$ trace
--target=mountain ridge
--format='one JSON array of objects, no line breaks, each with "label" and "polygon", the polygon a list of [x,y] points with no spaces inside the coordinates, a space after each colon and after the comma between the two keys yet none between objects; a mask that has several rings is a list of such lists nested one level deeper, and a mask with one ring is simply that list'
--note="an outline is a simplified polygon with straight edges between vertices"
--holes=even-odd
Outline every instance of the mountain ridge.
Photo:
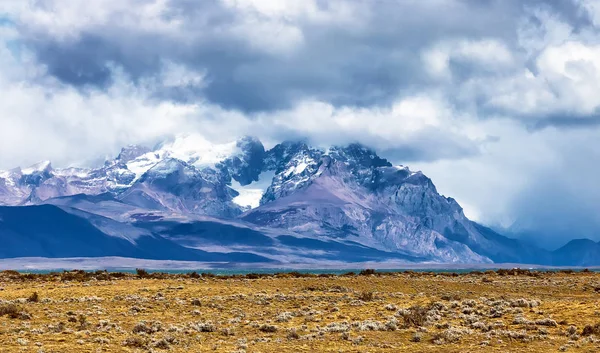
[{"label": "mountain ridge", "polygon": [[[205,251],[217,249],[222,254],[248,253],[274,262],[345,261],[399,259],[410,262],[479,263],[509,262],[551,265],[555,263],[574,265],[584,263],[588,265],[600,264],[589,247],[568,244],[553,253],[502,235],[467,218],[457,200],[439,194],[432,180],[420,172],[414,172],[405,166],[396,166],[366,146],[356,143],[326,148],[313,147],[304,141],[285,141],[267,150],[257,138],[245,137],[226,144],[215,145],[196,135],[184,135],[157,145],[154,149],[132,145],[123,148],[115,159],[106,161],[101,167],[54,169],[48,161],[25,169],[17,168],[0,173],[0,205],[28,207],[51,205],[76,216],[82,213],[111,220],[111,232],[141,232],[184,248]],[[256,207],[238,204],[241,192],[248,196]],[[209,234],[221,235],[232,242],[218,241]],[[10,232],[7,224],[17,225],[0,219],[5,233]],[[258,244],[253,241],[263,236],[271,240]],[[256,184],[268,187],[247,193]],[[59,238],[63,235],[55,233],[47,236]]]}]

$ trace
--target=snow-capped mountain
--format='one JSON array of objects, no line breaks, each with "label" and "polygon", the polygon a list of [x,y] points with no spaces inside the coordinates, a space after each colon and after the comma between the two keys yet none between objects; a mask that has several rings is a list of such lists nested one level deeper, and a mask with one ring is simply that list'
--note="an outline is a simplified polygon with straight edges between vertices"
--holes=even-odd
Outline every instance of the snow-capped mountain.
[{"label": "snow-capped mountain", "polygon": [[[0,172],[0,206],[32,205],[54,198],[79,194],[96,195],[107,193],[149,204],[154,203],[154,207],[169,209],[176,211],[214,214],[229,217],[241,213],[241,206],[231,203],[239,194],[230,187],[233,179],[243,186],[257,180],[259,174],[262,170],[265,150],[260,141],[246,137],[228,144],[214,145],[197,135],[182,135],[161,144],[154,149],[132,145],[123,148],[115,159],[106,161],[103,166],[95,168],[75,168],[53,169],[50,162],[43,162],[24,169],[17,168],[6,172]],[[205,212],[200,204],[208,202],[206,198],[215,199],[228,205],[215,205],[215,209],[223,209],[223,212]],[[185,205],[186,199],[195,199],[197,203]],[[136,199],[136,194],[144,193],[144,200]]]},{"label": "snow-capped mountain", "polygon": [[[245,253],[280,262],[349,261],[426,261],[456,263],[514,262],[552,264],[554,254],[500,235],[467,219],[460,206],[454,199],[440,195],[429,178],[404,166],[396,166],[361,144],[317,148],[303,141],[282,142],[267,150],[257,138],[246,137],[226,144],[213,144],[198,135],[182,135],[151,148],[128,145],[113,159],[96,168],[76,168],[54,169],[48,161],[28,168],[0,172],[0,206],[32,206],[45,204],[84,219],[105,235],[122,237],[128,234],[142,234],[186,248],[206,252]],[[27,233],[15,230],[16,224],[0,219],[0,232]],[[574,257],[563,252],[560,256],[561,262]]]},{"label": "snow-capped mountain", "polygon": [[183,213],[189,213],[228,218],[232,218],[242,213],[242,208],[232,201],[239,194],[229,186],[219,171],[211,168],[206,168],[200,171],[191,165],[178,159],[168,157],[160,161],[145,172],[127,189],[116,196],[120,200],[126,203],[151,210],[168,210]]}]

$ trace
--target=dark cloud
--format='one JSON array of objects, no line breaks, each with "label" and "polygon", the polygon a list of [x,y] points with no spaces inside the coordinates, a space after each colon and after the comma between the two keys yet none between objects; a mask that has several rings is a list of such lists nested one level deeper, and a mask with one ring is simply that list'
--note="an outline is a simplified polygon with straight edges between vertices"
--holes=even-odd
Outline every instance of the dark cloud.
[{"label": "dark cloud", "polygon": [[[161,62],[167,60],[179,63],[193,69],[206,71],[208,84],[201,92],[209,101],[227,108],[235,108],[246,112],[265,111],[289,107],[302,99],[313,98],[337,105],[368,106],[388,104],[402,92],[428,85],[428,79],[423,70],[419,52],[442,38],[465,37],[469,38],[492,37],[514,39],[517,15],[522,5],[516,1],[477,1],[421,2],[384,0],[376,2],[377,6],[368,6],[369,14],[357,30],[352,23],[337,23],[321,22],[302,17],[289,22],[302,33],[303,42],[289,54],[275,54],[257,49],[240,38],[231,35],[227,29],[244,22],[243,13],[237,12],[217,1],[192,2],[188,1],[171,1],[163,18],[181,21],[181,38],[174,38],[171,33],[152,32],[123,27],[119,17],[108,23],[89,28],[72,40],[57,39],[29,28],[26,23],[21,23],[22,33],[29,33],[25,40],[53,75],[64,82],[76,86],[94,85],[104,87],[110,79],[109,65],[119,65],[135,81],[158,74]],[[329,2],[317,2],[326,10]],[[265,38],[278,33],[261,33]],[[178,99],[178,95],[169,93],[169,98]]]},{"label": "dark cloud", "polygon": [[409,165],[414,162],[430,162],[442,159],[446,159],[451,160],[463,158],[470,158],[479,155],[481,151],[480,143],[462,138],[458,136],[439,130],[429,129],[419,134],[404,144],[391,149],[381,149],[381,154],[389,159],[404,165]]},{"label": "dark cloud", "polygon": [[550,127],[571,128],[585,128],[594,127],[600,125],[600,114],[586,115],[565,113],[563,114],[553,114],[542,116],[538,116],[534,124],[530,124],[530,129],[533,131]]},{"label": "dark cloud", "polygon": [[513,235],[529,240],[549,249],[556,249],[572,239],[588,238],[596,241],[600,241],[600,215],[597,211],[597,206],[600,196],[593,185],[600,176],[600,169],[590,166],[584,171],[579,172],[575,169],[571,174],[565,169],[566,176],[555,173],[549,173],[540,177],[535,184],[526,189],[514,202],[514,212],[519,215],[517,222],[509,229]]}]

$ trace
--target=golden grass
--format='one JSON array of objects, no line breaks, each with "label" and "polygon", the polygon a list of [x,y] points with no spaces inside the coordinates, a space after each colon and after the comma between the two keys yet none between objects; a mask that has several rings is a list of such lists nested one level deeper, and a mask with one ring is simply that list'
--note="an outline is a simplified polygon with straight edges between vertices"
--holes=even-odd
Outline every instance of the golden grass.
[{"label": "golden grass", "polygon": [[96,277],[59,274],[44,276],[24,276],[9,272],[0,273],[0,315],[4,308],[12,313],[0,316],[0,352],[209,352],[556,352],[600,352],[600,321],[600,275],[593,273],[523,273],[504,275],[492,272],[454,276],[450,275],[409,273],[297,278],[293,276],[247,276],[251,278],[212,278],[197,276],[165,276],[161,279],[129,275],[119,279],[104,274]]}]

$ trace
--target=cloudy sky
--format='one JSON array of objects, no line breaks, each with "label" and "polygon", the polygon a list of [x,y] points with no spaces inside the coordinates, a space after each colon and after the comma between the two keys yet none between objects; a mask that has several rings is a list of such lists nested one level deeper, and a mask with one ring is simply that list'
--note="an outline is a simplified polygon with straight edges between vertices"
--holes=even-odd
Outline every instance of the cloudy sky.
[{"label": "cloudy sky", "polygon": [[58,167],[115,154],[122,145],[133,143],[152,144],[168,135],[195,131],[218,143],[246,134],[256,135],[268,143],[303,136],[320,145],[358,141],[378,149],[389,159],[424,171],[445,195],[456,197],[470,217],[486,224],[529,234],[551,248],[569,238],[588,237],[600,240],[600,1],[592,0],[118,0],[91,1],[69,0],[2,0],[0,4],[0,169],[29,164],[48,158]]}]

